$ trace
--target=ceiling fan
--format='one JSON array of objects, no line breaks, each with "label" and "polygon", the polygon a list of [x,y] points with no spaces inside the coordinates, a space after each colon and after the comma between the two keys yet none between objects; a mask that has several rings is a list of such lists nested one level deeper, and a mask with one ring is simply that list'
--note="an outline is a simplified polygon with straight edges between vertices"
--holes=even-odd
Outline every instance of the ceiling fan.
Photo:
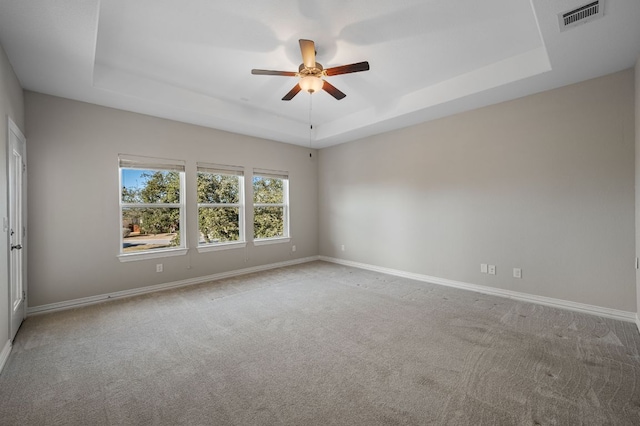
[{"label": "ceiling fan", "polygon": [[280,76],[299,77],[300,81],[281,99],[287,101],[291,100],[296,94],[302,90],[312,93],[316,92],[320,90],[324,90],[338,100],[343,99],[346,95],[328,82],[322,78],[324,77],[370,70],[369,63],[366,61],[324,69],[322,65],[316,62],[316,54],[315,45],[312,40],[300,39],[299,41],[303,62],[299,67],[298,72],[278,71],[256,69],[252,69],[251,73],[255,75],[271,75]]}]

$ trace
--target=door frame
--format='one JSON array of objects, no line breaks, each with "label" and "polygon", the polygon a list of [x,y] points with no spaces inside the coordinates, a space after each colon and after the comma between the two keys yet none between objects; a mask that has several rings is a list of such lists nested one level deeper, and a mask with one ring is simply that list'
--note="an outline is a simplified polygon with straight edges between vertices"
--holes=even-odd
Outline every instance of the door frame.
[{"label": "door frame", "polygon": [[[13,341],[22,321],[26,318],[27,306],[27,268],[26,231],[27,227],[26,190],[26,138],[20,129],[10,117],[6,117],[8,126],[6,151],[7,155],[7,216],[4,221],[3,226],[7,236],[7,264],[9,315],[9,340]],[[22,313],[21,317],[17,326],[15,323],[17,316],[14,312],[13,297],[13,277],[12,252],[11,247],[13,243],[10,233],[10,229],[16,225],[12,223],[12,199],[14,178],[11,174],[13,158],[12,149],[12,139],[14,135],[21,147],[21,155],[22,161],[21,174],[21,193],[19,197],[21,204],[21,223],[17,225],[23,229],[14,229],[18,236],[18,243],[23,247],[17,252],[21,256],[20,267],[22,298],[19,309]]]}]

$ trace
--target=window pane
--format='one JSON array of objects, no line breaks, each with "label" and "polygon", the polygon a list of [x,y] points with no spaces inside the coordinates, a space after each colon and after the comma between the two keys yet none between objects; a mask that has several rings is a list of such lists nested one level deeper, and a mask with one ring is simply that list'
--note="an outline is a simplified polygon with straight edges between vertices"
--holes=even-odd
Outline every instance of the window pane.
[{"label": "window pane", "polygon": [[240,230],[239,225],[240,213],[240,209],[236,207],[199,207],[199,232],[200,230],[199,244],[210,244],[236,241],[240,241]]},{"label": "window pane", "polygon": [[236,176],[203,172],[198,172],[198,202],[211,204],[222,203],[240,203],[240,177]]},{"label": "window pane", "polygon": [[280,237],[284,236],[284,207],[256,207],[254,210],[254,237],[257,239]]},{"label": "window pane", "polygon": [[272,178],[268,178],[260,176],[254,176],[253,181],[254,199],[254,203],[272,203],[279,204],[284,202],[284,190],[283,179]]},{"label": "window pane", "polygon": [[122,177],[122,202],[129,203],[180,203],[180,173],[173,171],[166,171],[127,169],[121,169]]},{"label": "window pane", "polygon": [[180,217],[180,208],[122,208],[123,253],[180,246],[180,233],[179,229]]}]

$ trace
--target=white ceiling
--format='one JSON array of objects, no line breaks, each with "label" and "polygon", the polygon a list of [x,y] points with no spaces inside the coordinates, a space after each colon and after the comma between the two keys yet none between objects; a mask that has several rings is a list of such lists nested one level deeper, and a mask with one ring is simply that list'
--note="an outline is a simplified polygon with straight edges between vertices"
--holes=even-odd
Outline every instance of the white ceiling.
[{"label": "white ceiling", "polygon": [[[311,146],[320,148],[604,75],[633,66],[640,53],[640,0],[605,0],[605,17],[560,33],[557,15],[591,0],[313,0],[217,0],[1,0],[0,5],[0,40],[24,89],[304,146],[310,145],[309,118],[314,123]],[[251,68],[296,71],[301,61],[298,38],[315,40],[318,60],[325,68],[369,60],[371,71],[326,78],[348,96],[339,102],[326,93],[300,93],[290,102],[280,100],[298,81],[291,77],[250,75]]]}]

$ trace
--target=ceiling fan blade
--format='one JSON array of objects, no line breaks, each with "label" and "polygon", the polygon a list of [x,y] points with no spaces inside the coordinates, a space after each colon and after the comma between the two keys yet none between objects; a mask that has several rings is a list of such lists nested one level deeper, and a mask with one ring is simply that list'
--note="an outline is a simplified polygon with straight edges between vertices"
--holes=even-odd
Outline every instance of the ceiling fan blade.
[{"label": "ceiling fan blade", "polygon": [[369,64],[367,61],[346,65],[329,68],[325,70],[326,76],[331,76],[356,72],[367,71],[370,69]]},{"label": "ceiling fan blade", "polygon": [[289,76],[293,77],[297,75],[298,74],[294,72],[280,71],[264,70],[258,69],[252,69],[250,74],[257,75],[264,75],[285,76]]},{"label": "ceiling fan blade", "polygon": [[299,84],[297,84],[281,99],[284,101],[288,101],[292,99],[295,95],[301,91],[301,88]]},{"label": "ceiling fan blade", "polygon": [[332,95],[335,99],[340,100],[347,96],[346,95],[338,89],[329,83],[325,80],[324,81],[323,86],[323,90]]},{"label": "ceiling fan blade", "polygon": [[315,45],[312,40],[300,39],[299,41],[303,62],[304,66],[308,68],[314,68],[316,65],[315,49]]}]

